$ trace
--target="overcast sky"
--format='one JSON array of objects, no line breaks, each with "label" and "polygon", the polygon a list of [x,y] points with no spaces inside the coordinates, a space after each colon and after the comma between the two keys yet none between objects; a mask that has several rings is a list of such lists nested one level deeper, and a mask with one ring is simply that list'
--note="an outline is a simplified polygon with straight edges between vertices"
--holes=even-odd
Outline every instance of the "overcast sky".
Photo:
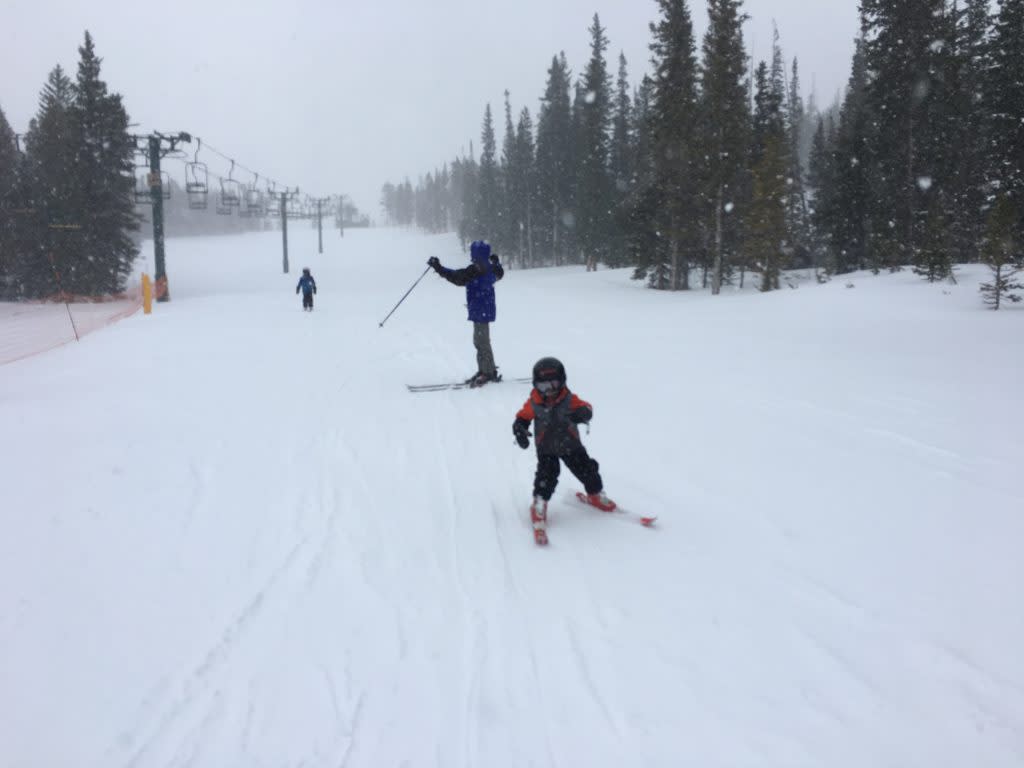
[{"label": "overcast sky", "polygon": [[[649,70],[649,24],[657,13],[655,0],[295,0],[272,3],[261,0],[178,0],[163,4],[108,0],[0,0],[0,104],[16,132],[23,132],[36,110],[39,91],[52,67],[59,63],[74,76],[83,30],[91,31],[110,89],[122,94],[136,130],[188,131],[248,167],[315,195],[346,193],[365,212],[378,218],[379,187],[386,181],[412,180],[451,159],[473,141],[477,150],[484,106],[491,102],[501,143],[503,90],[510,90],[514,115],[527,105],[535,119],[551,57],[563,49],[575,74],[581,72],[589,55],[588,28],[596,11],[609,36],[609,67],[614,75],[620,50],[627,56],[631,85]],[[799,58],[805,96],[815,82],[819,105],[830,103],[847,78],[857,28],[857,0],[747,0],[746,49],[759,59],[770,55],[772,19],[777,21],[785,56]],[[699,41],[707,24],[704,0],[690,0]],[[227,164],[207,153],[211,173],[227,174]]]}]

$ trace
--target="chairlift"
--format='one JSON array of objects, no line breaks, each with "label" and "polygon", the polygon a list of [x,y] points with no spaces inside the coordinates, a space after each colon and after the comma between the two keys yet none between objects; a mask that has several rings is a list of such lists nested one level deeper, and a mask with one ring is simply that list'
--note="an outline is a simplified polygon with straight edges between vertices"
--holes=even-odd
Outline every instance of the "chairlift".
[{"label": "chairlift", "polygon": [[246,189],[243,201],[244,205],[240,210],[240,214],[249,217],[260,217],[264,215],[266,206],[262,191],[258,188],[259,174],[254,174],[255,178],[252,184]]},{"label": "chairlift", "polygon": [[135,200],[137,204],[152,203],[152,188],[159,185],[161,191],[161,195],[164,200],[169,200],[171,197],[171,183],[169,175],[166,171],[161,171],[158,176],[152,172],[148,172],[136,178],[134,190]]},{"label": "chairlift", "polygon": [[201,139],[197,138],[198,145],[193,160],[185,163],[185,189],[188,199],[189,209],[200,210],[206,209],[209,190],[208,179],[208,169],[206,164],[198,161],[198,155],[201,148]]},{"label": "chairlift", "polygon": [[240,182],[232,178],[235,163],[232,159],[228,179],[221,178],[220,183],[221,189],[217,211],[220,215],[230,215],[233,208],[239,208],[241,204],[242,192],[242,188]]},{"label": "chairlift", "polygon": [[267,202],[265,214],[270,217],[277,218],[281,217],[281,212],[279,202],[279,193],[276,192],[276,185],[271,181],[266,191],[266,198]]}]

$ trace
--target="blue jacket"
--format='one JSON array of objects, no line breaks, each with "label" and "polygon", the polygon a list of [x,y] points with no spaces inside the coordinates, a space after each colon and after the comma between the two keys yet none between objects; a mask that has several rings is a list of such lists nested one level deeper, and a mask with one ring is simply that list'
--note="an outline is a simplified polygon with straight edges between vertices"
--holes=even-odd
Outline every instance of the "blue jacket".
[{"label": "blue jacket", "polygon": [[473,322],[493,322],[496,318],[496,304],[494,284],[504,276],[504,270],[496,258],[492,263],[490,244],[484,241],[474,241],[471,245],[471,265],[458,271],[443,266],[436,268],[439,274],[453,284],[466,287],[466,295],[468,314],[468,319]]},{"label": "blue jacket", "polygon": [[296,294],[300,289],[305,293],[316,293],[316,285],[315,281],[311,275],[304,275],[299,279],[296,290]]}]

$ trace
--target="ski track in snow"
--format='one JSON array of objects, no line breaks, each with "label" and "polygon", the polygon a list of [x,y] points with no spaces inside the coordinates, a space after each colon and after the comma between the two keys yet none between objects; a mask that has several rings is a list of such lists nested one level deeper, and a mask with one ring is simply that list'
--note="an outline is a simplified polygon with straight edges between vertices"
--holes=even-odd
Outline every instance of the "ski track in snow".
[{"label": "ski track in snow", "polygon": [[[396,231],[355,231],[316,257],[315,234],[300,228],[289,236],[319,280],[317,312],[299,312],[292,275],[280,275],[279,234],[169,241],[173,301],[60,349],[0,369],[0,413],[16,447],[0,465],[5,504],[0,519],[0,752],[20,765],[50,768],[280,766],[315,768],[711,766],[1017,765],[1024,759],[1024,613],[1017,610],[1024,497],[1014,479],[1024,421],[1019,394],[1023,313],[977,313],[970,279],[942,293],[907,276],[860,277],[855,297],[836,283],[767,295],[654,294],[628,279],[628,270],[510,270],[498,289],[499,318],[491,332],[503,374],[523,375],[540,355],[559,355],[569,368],[569,386],[595,405],[594,428],[583,435],[612,495],[631,515],[601,513],[574,500],[578,482],[564,467],[549,509],[550,546],[536,547],[527,515],[536,456],[513,445],[510,426],[529,385],[409,394],[405,385],[463,379],[476,366],[462,292],[429,274],[382,329],[378,323],[432,252],[454,265],[463,258],[453,237],[424,237]],[[944,338],[932,341],[914,323],[946,322]],[[643,528],[632,515],[657,515],[656,529]],[[963,330],[948,325],[954,301]],[[989,375],[997,351],[1004,376]]]}]

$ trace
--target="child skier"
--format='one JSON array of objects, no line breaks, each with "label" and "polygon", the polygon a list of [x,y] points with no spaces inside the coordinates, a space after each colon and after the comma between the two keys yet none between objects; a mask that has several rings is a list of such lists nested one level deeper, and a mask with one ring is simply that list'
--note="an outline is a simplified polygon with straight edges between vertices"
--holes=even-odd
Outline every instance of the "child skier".
[{"label": "child skier", "polygon": [[546,523],[547,503],[556,487],[561,460],[583,484],[586,492],[580,499],[603,511],[610,512],[617,508],[604,492],[598,462],[590,457],[580,439],[577,425],[589,423],[593,413],[591,405],[567,389],[564,365],[554,357],[545,357],[538,361],[533,368],[533,388],[529,398],[517,414],[513,427],[513,433],[519,446],[525,450],[529,445],[529,426],[533,421],[538,464],[534,483],[531,519],[539,543],[546,543]]},{"label": "child skier", "polygon": [[316,282],[312,276],[309,268],[304,268],[302,276],[299,280],[296,289],[296,295],[301,289],[303,297],[303,310],[313,311],[313,297],[317,291]]}]

